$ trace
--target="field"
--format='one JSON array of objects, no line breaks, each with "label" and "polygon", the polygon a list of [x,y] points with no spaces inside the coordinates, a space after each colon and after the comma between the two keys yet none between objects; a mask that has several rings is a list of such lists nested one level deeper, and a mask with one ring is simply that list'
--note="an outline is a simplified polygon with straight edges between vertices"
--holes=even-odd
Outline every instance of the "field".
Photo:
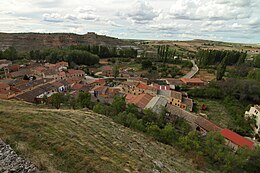
[{"label": "field", "polygon": [[173,147],[157,142],[153,139],[142,134],[131,130],[115,123],[109,118],[92,112],[80,110],[58,110],[45,108],[44,106],[37,106],[22,102],[0,100],[0,136],[6,143],[10,144],[19,154],[33,162],[42,172],[71,172],[75,173],[84,172],[144,172],[199,172],[193,166],[190,160],[182,156],[182,154]]},{"label": "field", "polygon": [[230,116],[227,109],[225,107],[221,102],[220,100],[202,99],[198,99],[199,98],[195,99],[195,101],[197,104],[197,108],[200,110],[203,104],[207,106],[207,109],[203,111],[201,109],[199,112],[207,115],[208,119],[220,126],[220,127],[225,128],[228,126],[228,122],[230,122]]},{"label": "field", "polygon": [[152,40],[154,41],[149,41],[149,45],[148,43],[147,46],[166,45],[166,44],[181,52],[189,51],[194,52],[195,52],[199,49],[203,49],[222,50],[232,50],[239,51],[246,50],[248,54],[258,54],[260,51],[260,46],[256,44],[248,44],[232,43],[215,41],[205,40],[200,40],[180,41],[166,41]]},{"label": "field", "polygon": [[204,81],[211,81],[215,79],[215,74],[214,73],[210,73],[206,70],[204,69],[200,69],[198,73],[193,77],[195,78],[199,78]]}]

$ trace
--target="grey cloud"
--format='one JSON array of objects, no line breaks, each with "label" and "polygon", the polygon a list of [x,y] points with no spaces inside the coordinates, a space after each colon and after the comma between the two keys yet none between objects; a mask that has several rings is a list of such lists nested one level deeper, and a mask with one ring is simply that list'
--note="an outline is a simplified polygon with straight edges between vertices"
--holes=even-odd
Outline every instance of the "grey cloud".
[{"label": "grey cloud", "polygon": [[57,13],[46,13],[44,14],[43,15],[43,21],[52,22],[63,22],[64,20],[64,19],[61,14]]},{"label": "grey cloud", "polygon": [[159,16],[159,13],[154,9],[153,8],[147,1],[137,0],[132,4],[132,6],[130,10],[126,15],[129,19],[135,23],[142,24],[147,23],[155,18]]}]

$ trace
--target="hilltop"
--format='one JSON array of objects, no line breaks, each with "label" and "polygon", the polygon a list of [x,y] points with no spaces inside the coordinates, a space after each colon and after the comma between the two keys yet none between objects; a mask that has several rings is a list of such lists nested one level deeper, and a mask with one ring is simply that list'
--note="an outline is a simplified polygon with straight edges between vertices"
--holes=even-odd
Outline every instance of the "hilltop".
[{"label": "hilltop", "polygon": [[89,33],[82,35],[75,34],[71,33],[0,33],[0,50],[3,50],[7,48],[12,46],[18,50],[31,50],[36,49],[51,48],[49,47],[54,48],[67,47],[73,45],[84,45],[88,44],[99,45],[107,45],[116,46],[126,45],[130,44],[126,41],[118,39],[119,38],[110,37],[103,35],[98,35],[94,33],[90,32]]},{"label": "hilltop", "polygon": [[191,161],[183,157],[181,153],[174,148],[170,146],[157,142],[151,138],[122,126],[115,123],[108,117],[94,113],[90,111],[76,110],[63,110],[49,109],[42,105],[38,106],[23,102],[13,101],[6,101],[0,100],[0,136],[5,142],[9,144],[19,153],[24,157],[29,160],[44,172],[145,172],[202,172],[196,170],[192,165]]}]

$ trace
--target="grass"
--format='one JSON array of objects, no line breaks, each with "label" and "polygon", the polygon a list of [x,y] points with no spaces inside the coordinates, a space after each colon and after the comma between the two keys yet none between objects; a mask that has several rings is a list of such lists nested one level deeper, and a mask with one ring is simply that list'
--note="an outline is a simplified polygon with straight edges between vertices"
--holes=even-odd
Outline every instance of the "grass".
[{"label": "grass", "polygon": [[196,98],[195,101],[198,105],[197,106],[198,109],[202,109],[201,108],[204,103],[207,106],[207,110],[203,111],[202,110],[199,112],[206,114],[208,117],[208,119],[217,124],[221,127],[224,128],[228,127],[228,123],[232,121],[231,120],[230,114],[229,114],[227,109],[223,103],[222,102],[224,101],[220,100],[206,99]]},{"label": "grass", "polygon": [[[6,101],[0,100],[0,137],[14,148],[20,154],[31,161],[43,172],[69,172],[73,173],[100,172],[151,172],[156,169],[162,172],[202,172],[195,169],[190,160],[182,156],[181,152],[170,146],[155,141],[151,138],[117,124],[113,122],[110,118],[91,112],[86,112],[78,110],[61,110],[49,109],[43,106],[39,107],[28,103],[13,101]],[[162,162],[164,166],[160,168],[153,162]]]}]

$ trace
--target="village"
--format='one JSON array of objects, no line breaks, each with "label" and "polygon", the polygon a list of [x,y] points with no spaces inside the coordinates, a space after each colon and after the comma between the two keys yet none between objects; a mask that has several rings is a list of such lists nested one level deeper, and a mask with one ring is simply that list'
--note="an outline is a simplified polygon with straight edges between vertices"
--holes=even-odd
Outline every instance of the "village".
[{"label": "village", "polygon": [[[41,63],[31,62],[28,66],[12,64],[12,61],[4,59],[0,61],[0,68],[4,73],[5,78],[0,80],[0,99],[14,99],[38,104],[42,103],[56,93],[62,93],[76,97],[81,92],[87,92],[91,94],[91,100],[97,102],[111,104],[116,96],[120,96],[125,98],[127,104],[134,104],[141,111],[148,109],[152,110],[156,114],[160,114],[161,110],[166,108],[167,112],[167,116],[177,117],[185,119],[191,126],[195,130],[205,135],[209,132],[219,132],[226,140],[227,145],[236,150],[240,147],[247,147],[253,150],[255,141],[246,137],[244,137],[226,128],[222,128],[207,119],[207,117],[193,112],[194,102],[187,94],[188,93],[174,90],[179,86],[182,85],[188,88],[194,88],[207,85],[207,82],[203,81],[199,78],[183,78],[162,78],[157,80],[160,82],[149,82],[148,79],[140,76],[134,76],[130,74],[124,69],[118,69],[118,75],[114,77],[113,66],[106,64],[94,70],[101,77],[97,78],[87,75],[83,70],[75,69],[70,69],[68,62],[61,61],[54,64],[48,63]],[[257,125],[254,133],[259,133],[260,121],[260,107],[256,105],[250,109],[250,111],[245,113],[245,117],[257,117]],[[206,105],[202,105],[201,109],[206,109]]]}]

